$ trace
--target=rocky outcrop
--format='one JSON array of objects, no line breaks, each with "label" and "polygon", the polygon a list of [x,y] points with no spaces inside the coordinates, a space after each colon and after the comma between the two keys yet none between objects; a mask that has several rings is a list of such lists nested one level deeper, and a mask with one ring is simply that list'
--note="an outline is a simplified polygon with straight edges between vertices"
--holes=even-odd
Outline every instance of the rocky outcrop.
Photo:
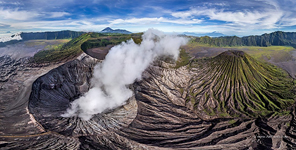
[{"label": "rocky outcrop", "polygon": [[286,149],[293,146],[296,142],[287,143],[287,137],[286,132],[291,120],[291,115],[275,115],[271,117],[260,118],[262,117],[249,119],[241,117],[229,117],[218,114],[218,117],[198,112],[199,110],[194,109],[194,103],[191,104],[186,101],[186,95],[188,95],[190,90],[186,90],[188,85],[192,85],[190,81],[196,78],[196,73],[188,70],[187,67],[182,67],[176,70],[171,68],[169,65],[163,63],[162,67],[152,66],[144,74],[144,79],[140,82],[134,84],[135,88],[136,98],[138,105],[138,115],[127,128],[122,128],[118,134],[139,143],[160,148],[193,149],[249,149],[250,147],[253,149]]},{"label": "rocky outcrop", "polygon": [[14,59],[9,56],[8,56],[5,55],[0,57],[0,82],[4,82],[8,81],[8,79],[12,76],[17,74],[17,72],[24,69],[23,67],[27,64],[27,58],[17,59],[19,60]]}]

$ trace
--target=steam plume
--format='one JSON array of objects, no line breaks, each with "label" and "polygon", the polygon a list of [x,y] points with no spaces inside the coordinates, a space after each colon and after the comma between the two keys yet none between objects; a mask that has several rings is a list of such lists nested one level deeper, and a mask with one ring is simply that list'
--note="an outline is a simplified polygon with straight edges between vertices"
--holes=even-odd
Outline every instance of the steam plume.
[{"label": "steam plume", "polygon": [[92,88],[83,96],[71,103],[71,108],[68,109],[66,113],[61,116],[65,117],[78,116],[85,120],[89,120],[94,114],[100,113],[108,109],[114,108],[124,104],[127,99],[131,97],[133,93],[127,86],[131,84],[136,80],[141,80],[142,73],[158,56],[172,56],[172,58],[176,60],[178,58],[180,46],[186,44],[187,40],[186,38],[170,35],[166,35],[162,32],[154,29],[150,29],[142,35],[142,41],[140,45],[134,43],[132,39],[119,45],[115,46],[111,49],[102,63],[95,66],[93,76],[91,83]]}]

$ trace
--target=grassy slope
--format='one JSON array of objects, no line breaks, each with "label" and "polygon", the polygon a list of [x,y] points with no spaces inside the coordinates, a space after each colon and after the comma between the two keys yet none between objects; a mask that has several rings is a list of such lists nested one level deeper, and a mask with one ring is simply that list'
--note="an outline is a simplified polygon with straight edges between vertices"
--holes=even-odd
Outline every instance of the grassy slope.
[{"label": "grassy slope", "polygon": [[251,56],[258,60],[261,59],[270,60],[272,57],[276,63],[277,62],[291,60],[292,58],[291,52],[295,50],[293,47],[287,46],[271,46],[267,47],[249,46],[242,46],[240,47],[228,47],[231,49],[235,49],[242,50],[246,52]]},{"label": "grassy slope", "polygon": [[[86,49],[95,47],[106,46],[105,44],[109,44],[113,45],[118,44],[129,39],[133,38],[136,43],[142,42],[140,41],[141,34],[132,34],[128,35],[122,34],[112,34],[90,33],[86,33],[74,39],[73,39],[66,44],[52,47],[46,47],[49,49],[41,51],[40,51],[33,56],[32,62],[38,63],[42,63],[55,62],[63,60],[71,59],[76,57],[85,51]],[[91,43],[91,45],[85,47],[86,43]],[[106,41],[104,42],[102,46],[102,40]]]},{"label": "grassy slope", "polygon": [[[261,116],[265,116],[269,114],[283,114],[288,113],[283,109],[294,103],[295,96],[294,87],[295,87],[293,79],[289,78],[286,72],[277,67],[257,60],[248,55],[243,53],[243,55],[238,57],[230,53],[229,55],[224,52],[216,57],[203,60],[199,59],[196,59],[190,63],[190,67],[199,68],[201,74],[194,79],[191,80],[192,82],[187,95],[187,102],[191,101],[194,105],[196,107],[204,106],[204,110],[210,115],[214,115],[218,114],[222,117],[233,116],[231,117],[239,116],[256,117]],[[214,108],[208,104],[210,103],[215,103],[216,107]]]},{"label": "grassy slope", "polygon": [[49,45],[45,48],[48,48],[52,46],[54,47],[55,46],[59,45],[64,44],[70,41],[72,39],[58,39],[56,40],[33,40],[25,41],[25,45],[29,47],[32,47],[38,45]]},{"label": "grassy slope", "polygon": [[[180,54],[176,67],[184,66],[186,65],[190,68],[198,68],[198,70],[202,72],[200,76],[193,79],[186,98],[187,102],[191,102],[196,108],[200,105],[206,105],[206,103],[212,100],[217,101],[217,107],[213,108],[209,106],[204,107],[204,111],[209,115],[218,115],[221,117],[232,117],[245,116],[252,117],[265,116],[271,114],[286,114],[290,111],[283,109],[295,102],[295,90],[296,81],[290,78],[286,72],[279,68],[264,61],[272,59],[275,62],[287,61],[293,58],[291,52],[296,50],[292,47],[288,46],[271,46],[267,47],[251,46],[220,47],[197,43],[191,40],[187,45],[187,51],[183,49]],[[222,55],[212,58],[194,59],[188,64],[190,58],[187,52],[195,49],[200,52],[204,47],[217,48],[224,48],[220,51],[227,49],[240,50],[247,53],[242,60],[235,57],[226,57]],[[196,84],[199,80],[200,84]]]},{"label": "grassy slope", "polygon": [[65,59],[69,59],[73,58],[82,53],[81,46],[81,44],[90,38],[90,34],[84,34],[80,36],[74,39],[73,39],[66,44],[65,45],[61,45],[52,49],[40,51],[34,55],[32,61],[36,63],[40,63],[55,62],[60,61]]},{"label": "grassy slope", "polygon": [[88,49],[101,47],[105,47],[108,45],[115,45],[119,44],[124,41],[126,41],[132,39],[136,42],[134,43],[140,43],[141,41],[141,34],[107,34],[93,33],[89,39],[84,42],[81,46],[82,50],[85,51]]},{"label": "grassy slope", "polygon": [[187,52],[183,49],[180,50],[179,58],[176,62],[175,68],[178,68],[189,64],[190,62],[190,58],[191,58],[189,54],[187,53],[185,53]]},{"label": "grassy slope", "polygon": [[191,49],[196,49],[197,51],[203,47],[218,48],[224,48],[232,50],[241,50],[246,52],[251,56],[256,59],[261,60],[268,60],[273,59],[274,62],[278,62],[291,60],[293,58],[291,54],[292,51],[296,51],[296,49],[290,46],[270,46],[266,47],[254,46],[234,46],[230,47],[228,46],[224,46],[220,47],[207,44],[204,44],[198,43],[193,40],[192,40],[186,45]]}]

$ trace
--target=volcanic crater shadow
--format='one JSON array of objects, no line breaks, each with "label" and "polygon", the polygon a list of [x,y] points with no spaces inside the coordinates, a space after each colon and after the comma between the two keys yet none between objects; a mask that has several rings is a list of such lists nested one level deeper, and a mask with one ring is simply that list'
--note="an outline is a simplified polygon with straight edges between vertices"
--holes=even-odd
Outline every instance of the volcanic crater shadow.
[{"label": "volcanic crater shadow", "polygon": [[78,98],[90,89],[90,81],[92,76],[93,68],[98,61],[97,59],[91,58],[90,56],[86,56],[80,60],[77,59],[60,66],[50,71],[46,74],[38,78],[33,84],[28,107],[30,112],[35,118],[46,130],[55,132],[69,136],[83,136],[101,133],[102,131],[121,127],[129,124],[133,120],[136,115],[137,109],[137,105],[134,97],[130,98],[130,99],[125,106],[111,110],[106,111],[103,113],[95,115],[93,118],[87,121],[77,117],[64,118],[60,116],[70,107],[71,102]]}]

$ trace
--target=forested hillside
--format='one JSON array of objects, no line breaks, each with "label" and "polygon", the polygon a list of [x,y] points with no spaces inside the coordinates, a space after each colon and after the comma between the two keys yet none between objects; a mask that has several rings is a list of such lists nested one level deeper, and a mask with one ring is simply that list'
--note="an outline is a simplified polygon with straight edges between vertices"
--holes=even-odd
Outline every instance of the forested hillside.
[{"label": "forested hillside", "polygon": [[[32,59],[31,61],[35,63],[44,63],[55,62],[63,60],[75,58],[76,57],[80,54],[84,52],[87,53],[87,49],[99,47],[104,47],[108,45],[114,45],[112,46],[119,44],[124,41],[131,39],[133,39],[136,43],[140,43],[141,41],[141,37],[142,33],[128,34],[130,35],[122,34],[107,34],[92,32],[88,33],[86,33],[73,39],[64,45],[51,49],[47,50],[43,50],[36,53]],[[74,35],[77,33],[73,34]]]},{"label": "forested hillside", "polygon": [[72,39],[77,37],[85,33],[86,32],[79,32],[66,30],[64,31],[48,32],[25,32],[21,33],[21,36],[23,40],[29,40],[44,39],[48,40],[55,39]]},{"label": "forested hillside", "polygon": [[212,46],[217,46],[221,47],[226,46],[265,46],[263,47],[270,46],[291,46],[295,48],[296,46],[296,32],[286,32],[279,31],[268,34],[264,34],[259,36],[246,36],[241,38],[236,36],[226,36],[222,37],[212,38],[208,36],[194,38],[192,42],[196,42],[200,44],[206,44]]}]

